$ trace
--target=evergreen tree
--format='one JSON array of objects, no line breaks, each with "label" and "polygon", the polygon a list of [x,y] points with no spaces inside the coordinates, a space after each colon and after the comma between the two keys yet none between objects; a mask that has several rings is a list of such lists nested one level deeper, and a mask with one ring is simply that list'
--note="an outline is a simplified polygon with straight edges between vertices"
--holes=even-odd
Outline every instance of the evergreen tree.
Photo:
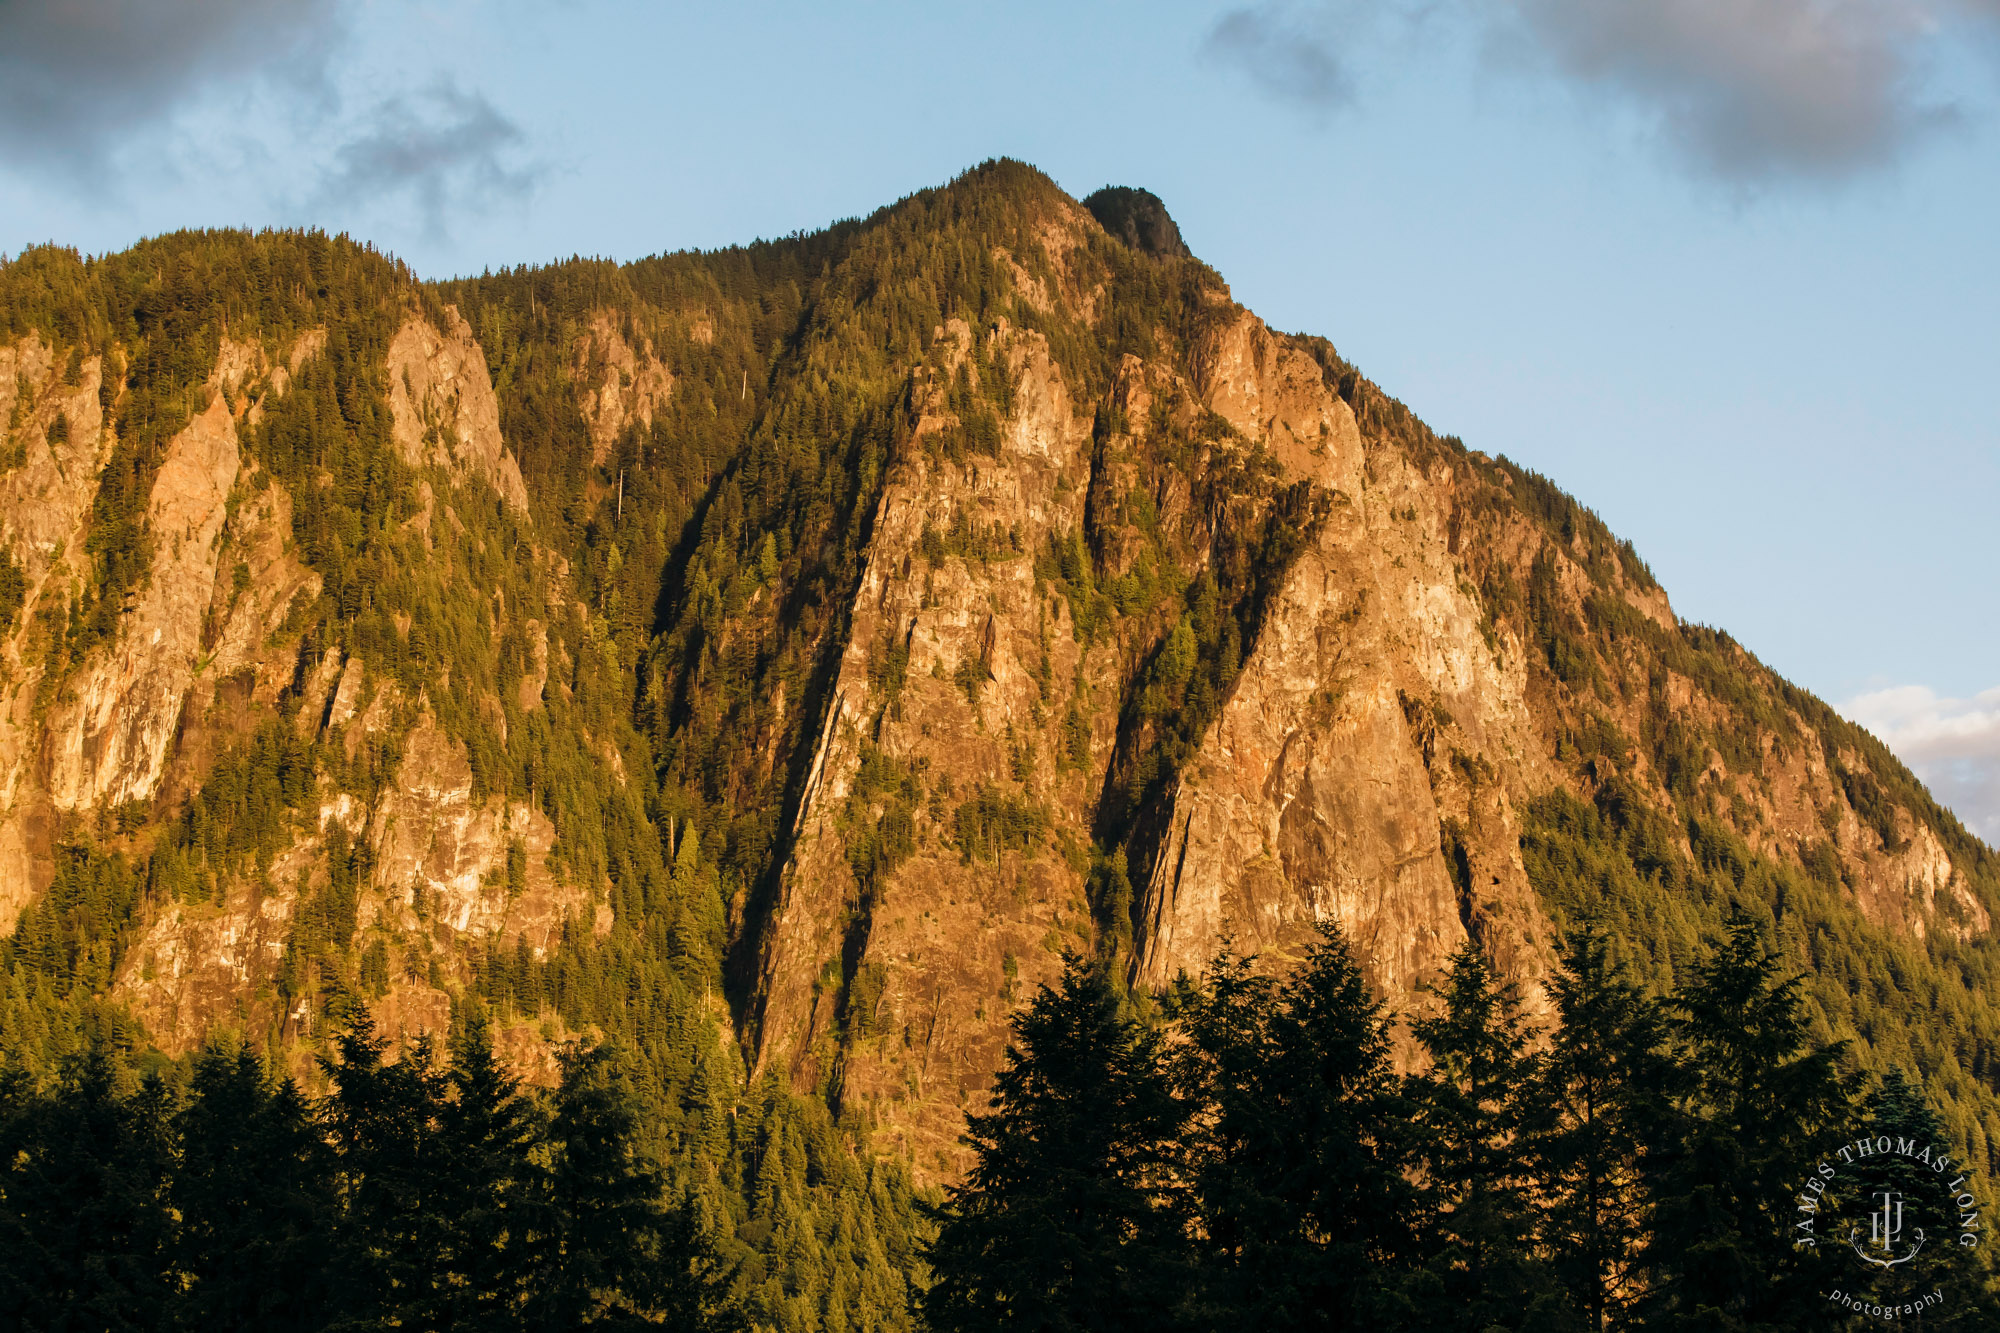
[{"label": "evergreen tree", "polygon": [[606,1047],[569,1048],[562,1056],[562,1081],[554,1096],[551,1130],[554,1151],[534,1284],[524,1323],[534,1329],[616,1328],[660,1323],[686,1330],[728,1330],[738,1325],[726,1299],[731,1275],[710,1246],[692,1198],[667,1206],[659,1173],[639,1156],[635,1142],[637,1123],[633,1094]]},{"label": "evergreen tree", "polygon": [[1451,954],[1441,996],[1443,1012],[1411,1024],[1411,1031],[1429,1059],[1429,1069],[1409,1079],[1422,1176],[1423,1268],[1410,1283],[1411,1317],[1422,1327],[1475,1330],[1547,1327],[1567,1312],[1567,1306],[1535,1258],[1528,1180],[1519,1142],[1540,1073],[1512,986],[1499,984],[1478,944],[1469,942]]},{"label": "evergreen tree", "polygon": [[924,1300],[931,1324],[939,1330],[1161,1330],[1177,1327],[1191,1282],[1181,1200],[1173,1178],[1174,1156],[1189,1115],[1164,1078],[1159,1038],[1119,1014],[1118,998],[1102,971],[1072,953],[1057,989],[1044,988],[1013,1024],[1015,1037],[995,1082],[991,1112],[971,1117],[966,1138],[977,1158],[964,1183],[952,1190],[929,1258],[936,1278]]},{"label": "evergreen tree", "polygon": [[344,1243],[356,1262],[348,1305],[356,1322],[376,1319],[401,1321],[404,1311],[427,1312],[434,1306],[433,1281],[448,1250],[447,1222],[426,1209],[432,1191],[433,1147],[446,1090],[445,1078],[436,1068],[428,1039],[418,1039],[393,1062],[386,1060],[387,1042],[378,1035],[365,1007],[355,1006],[348,1029],[335,1038],[335,1056],[321,1064],[335,1086],[325,1105],[327,1127],[338,1155]]},{"label": "evergreen tree", "polygon": [[519,1311],[534,1285],[532,1229],[537,1201],[544,1192],[543,1169],[534,1156],[545,1138],[538,1107],[494,1056],[486,1020],[475,1016],[452,1041],[452,1063],[444,1079],[450,1095],[436,1109],[436,1131],[425,1148],[420,1209],[429,1223],[424,1229],[432,1247],[425,1254],[420,1287],[404,1305],[404,1319],[424,1327],[494,1329],[518,1327]]},{"label": "evergreen tree", "polygon": [[1640,1306],[1648,1327],[1669,1330],[1727,1329],[1735,1333],[1802,1326],[1821,1317],[1821,1256],[1792,1248],[1792,1203],[1828,1132],[1847,1122],[1851,1088],[1836,1066],[1843,1046],[1813,1043],[1802,1007],[1800,977],[1781,975],[1781,958],[1767,950],[1753,921],[1739,912],[1730,918],[1727,935],[1671,1001],[1675,1029],[1690,1076],[1678,1102],[1677,1131],[1654,1159],[1655,1223],[1646,1261],[1648,1291]]},{"label": "evergreen tree", "polygon": [[1629,1327],[1637,1262],[1649,1223],[1645,1163],[1665,1128],[1677,1068],[1667,1052],[1667,1018],[1659,1003],[1642,994],[1611,960],[1605,935],[1587,926],[1572,932],[1561,945],[1560,970],[1551,976],[1548,989],[1560,1018],[1538,1072],[1533,1131],[1523,1148],[1539,1204],[1539,1242],[1557,1277],[1589,1330]]},{"label": "evergreen tree", "polygon": [[51,1096],[29,1099],[10,1120],[4,1160],[0,1160],[0,1329],[46,1330],[50,1333],[133,1333],[160,1328],[169,1293],[168,1260],[172,1221],[163,1196],[170,1166],[168,1119],[170,1093],[160,1081],[148,1080],[131,1097],[120,1097],[111,1051],[95,1043],[68,1064]]},{"label": "evergreen tree", "polygon": [[234,1052],[211,1046],[195,1058],[187,1100],[174,1123],[180,1149],[169,1195],[178,1219],[172,1262],[181,1290],[174,1303],[174,1326],[186,1329],[308,1330],[334,1323],[348,1284],[347,1262],[338,1239],[334,1163],[303,1096],[289,1079],[273,1086],[259,1057],[245,1045]]},{"label": "evergreen tree", "polygon": [[1192,1135],[1188,1171],[1203,1238],[1204,1319],[1249,1328],[1348,1328],[1377,1308],[1382,1273],[1409,1256],[1408,1109],[1392,1071],[1387,1026],[1336,925],[1326,924],[1297,971],[1281,984],[1250,972],[1248,959],[1224,954],[1200,988],[1183,981],[1176,1004],[1187,1041],[1176,1049],[1172,1070],[1200,1128]]}]

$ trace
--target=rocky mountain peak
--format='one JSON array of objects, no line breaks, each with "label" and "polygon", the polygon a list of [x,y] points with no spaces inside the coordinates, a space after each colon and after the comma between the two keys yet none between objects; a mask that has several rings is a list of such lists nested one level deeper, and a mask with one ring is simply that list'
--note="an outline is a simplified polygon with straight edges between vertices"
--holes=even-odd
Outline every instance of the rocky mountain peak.
[{"label": "rocky mountain peak", "polygon": [[1192,256],[1176,224],[1159,198],[1151,192],[1142,188],[1107,186],[1086,197],[1082,203],[1108,234],[1134,249],[1157,256],[1183,258]]}]

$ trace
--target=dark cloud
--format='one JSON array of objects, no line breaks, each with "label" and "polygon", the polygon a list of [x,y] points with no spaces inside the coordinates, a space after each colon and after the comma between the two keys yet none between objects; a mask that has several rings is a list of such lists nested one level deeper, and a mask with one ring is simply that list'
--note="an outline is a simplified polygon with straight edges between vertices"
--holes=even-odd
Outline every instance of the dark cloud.
[{"label": "dark cloud", "polygon": [[325,59],[343,34],[342,0],[0,0],[0,161],[63,174],[88,176],[127,135],[169,116],[187,99],[222,80],[271,75],[298,89],[324,95]]},{"label": "dark cloud", "polygon": [[[1695,170],[1739,185],[1790,178],[1840,179],[1888,164],[1958,115],[1948,99],[1931,93],[1925,78],[1939,45],[1969,38],[1970,28],[2000,15],[2000,0],[1319,0],[1310,6],[1269,0],[1255,8],[1231,10],[1212,30],[1206,46],[1248,67],[1267,88],[1319,109],[1330,104],[1322,89],[1351,90],[1352,58],[1336,59],[1326,34],[1379,32],[1437,21],[1474,36],[1508,68],[1547,75],[1637,113]],[[1318,82],[1301,73],[1326,70]]]},{"label": "dark cloud", "polygon": [[1301,14],[1293,7],[1268,4],[1259,7],[1235,9],[1224,16],[1211,31],[1203,48],[1210,57],[1243,69],[1267,92],[1284,100],[1295,101],[1320,109],[1340,108],[1354,100],[1353,77],[1338,55],[1328,34],[1307,14]]},{"label": "dark cloud", "polygon": [[415,203],[427,232],[435,238],[444,236],[448,211],[521,201],[534,191],[545,171],[541,165],[521,160],[526,136],[483,96],[445,82],[416,97],[393,97],[362,118],[362,130],[336,151],[334,167],[322,184],[320,205],[337,209],[367,208],[399,201]]},{"label": "dark cloud", "polygon": [[1651,0],[1640,3],[1605,3],[1601,0],[1511,0],[1520,30],[1531,38],[1551,67],[1586,86],[1615,95],[1639,108],[1692,163],[1729,181],[1754,181],[1784,176],[1837,177],[1884,165],[1951,116],[1948,109],[1927,99],[1920,74],[1928,23],[1916,0]]}]

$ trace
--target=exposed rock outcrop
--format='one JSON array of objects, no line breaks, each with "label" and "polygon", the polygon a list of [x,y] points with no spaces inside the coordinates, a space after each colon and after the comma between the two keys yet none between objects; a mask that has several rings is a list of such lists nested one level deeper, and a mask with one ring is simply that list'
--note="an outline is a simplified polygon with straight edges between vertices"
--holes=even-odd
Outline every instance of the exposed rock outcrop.
[{"label": "exposed rock outcrop", "polygon": [[64,702],[49,716],[47,789],[58,810],[117,805],[150,799],[165,771],[167,752],[196,672],[203,622],[215,590],[220,538],[240,463],[235,423],[225,399],[218,395],[169,443],[148,500],[147,525],[153,541],[153,568],[135,606],[120,619],[117,639],[66,684]]},{"label": "exposed rock outcrop", "polygon": [[592,442],[592,461],[602,466],[628,423],[650,428],[657,408],[665,402],[673,389],[674,377],[656,357],[650,342],[642,339],[637,349],[626,341],[614,312],[603,310],[595,312],[577,347],[576,378],[582,392],[582,406]]},{"label": "exposed rock outcrop", "polygon": [[[1083,947],[1092,931],[1081,866],[1057,849],[1088,847],[1091,796],[1102,779],[1114,723],[1099,703],[1094,755],[1081,767],[1061,766],[1063,701],[1079,693],[1116,704],[1118,660],[1108,643],[1086,652],[1071,635],[1065,603],[1035,579],[1032,552],[1079,526],[1089,479],[1090,421],[1078,414],[1039,334],[1001,332],[1021,408],[1005,424],[995,455],[957,463],[929,454],[925,443],[956,425],[933,391],[908,449],[882,492],[846,647],[763,952],[759,1023],[761,1056],[809,1086],[839,1069],[844,1098],[876,1117],[890,1143],[917,1156],[922,1171],[952,1175],[960,1166],[959,1117],[996,1068],[1006,1039],[1004,1014],[1060,972],[1060,944]],[[1057,840],[976,852],[956,845],[958,808],[987,796],[1046,808]],[[884,763],[926,793],[909,811],[911,852],[873,884],[858,884],[848,854],[885,816]],[[1008,535],[989,559],[936,554],[937,534],[954,529]],[[962,360],[971,334],[956,320],[939,334]],[[850,1047],[839,1050],[842,1002],[868,1010],[845,1015]]]},{"label": "exposed rock outcrop", "polygon": [[526,512],[527,494],[517,461],[501,439],[498,408],[484,354],[465,321],[449,307],[450,329],[442,333],[419,315],[405,321],[390,343],[387,362],[394,437],[406,461],[416,467],[437,466],[455,479],[476,478],[489,486],[515,511]]}]

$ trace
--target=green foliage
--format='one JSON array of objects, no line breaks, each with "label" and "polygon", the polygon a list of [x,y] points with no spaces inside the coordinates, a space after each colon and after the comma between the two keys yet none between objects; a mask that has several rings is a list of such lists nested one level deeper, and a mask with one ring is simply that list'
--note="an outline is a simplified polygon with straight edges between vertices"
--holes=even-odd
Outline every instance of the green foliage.
[{"label": "green foliage", "polygon": [[10,551],[0,548],[0,633],[12,631],[25,599],[26,581],[24,573]]},{"label": "green foliage", "polygon": [[468,1024],[444,1069],[421,1042],[392,1062],[364,1017],[325,1066],[335,1091],[317,1108],[288,1081],[273,1086],[253,1053],[212,1048],[196,1059],[184,1099],[156,1078],[127,1093],[107,1052],[91,1048],[47,1091],[12,1075],[0,1097],[0,1317],[8,1327],[161,1330],[181,1328],[590,1328],[664,1324],[691,1330],[741,1327],[728,1295],[730,1277],[692,1199],[671,1195],[638,1146],[633,1095],[605,1050],[569,1050],[559,1087],[532,1095],[498,1067],[480,1024]]},{"label": "green foliage", "polygon": [[1295,972],[1282,983],[1251,972],[1248,959],[1224,954],[1198,987],[1183,979],[1171,1005],[1187,1040],[1173,1048],[1172,1076],[1199,1129],[1188,1140],[1179,1168],[1186,1176],[1203,1249],[1192,1302],[1206,1327],[1350,1329],[1393,1308],[1382,1277],[1412,1259],[1416,1242],[1412,1107],[1391,1067],[1388,1025],[1340,934],[1326,927]]},{"label": "green foliage", "polygon": [[255,1053],[245,1045],[234,1052],[211,1046],[195,1057],[186,1096],[171,1128],[179,1152],[164,1194],[176,1220],[169,1267],[179,1291],[165,1326],[186,1329],[243,1328],[306,1330],[323,1327],[344,1298],[343,1285],[355,1277],[347,1239],[338,1226],[340,1207],[331,1153],[314,1120],[313,1108],[290,1080],[273,1084]]},{"label": "green foliage", "polygon": [[1467,943],[1452,954],[1439,989],[1442,1011],[1410,1023],[1410,1031],[1428,1058],[1428,1070],[1409,1081],[1426,1225],[1419,1243],[1421,1259],[1408,1287],[1436,1327],[1484,1330],[1496,1327],[1540,1327],[1563,1316],[1568,1304],[1532,1245],[1532,1200],[1537,1190],[1524,1147],[1529,1138],[1542,1061],[1528,1050],[1533,1032],[1523,1023],[1512,988],[1499,982],[1477,944]]},{"label": "green foliage", "polygon": [[94,1046],[72,1060],[47,1095],[36,1095],[17,1074],[0,1091],[0,1284],[0,1327],[35,1329],[91,1328],[122,1332],[152,1329],[172,1290],[168,1276],[174,1225],[163,1193],[173,1164],[168,1122],[170,1093],[153,1079],[130,1095],[120,1095],[117,1069],[107,1050]]},{"label": "green foliage", "polygon": [[1609,943],[1600,931],[1587,925],[1571,932],[1561,947],[1561,970],[1550,979],[1549,990],[1558,1018],[1538,1072],[1538,1087],[1528,1096],[1531,1158],[1523,1165],[1544,1190],[1536,1235],[1553,1275],[1586,1328],[1626,1327],[1640,1286],[1638,1269],[1650,1221],[1649,1175],[1656,1149],[1668,1140],[1670,1100],[1676,1093],[1679,1073],[1667,1052],[1669,1030],[1664,1011],[1611,962]]},{"label": "green foliage", "polygon": [[889,874],[916,850],[914,812],[923,800],[922,780],[911,766],[889,758],[872,745],[865,745],[847,804],[848,860],[864,901],[872,901],[876,889]]},{"label": "green foliage", "polygon": [[1177,1328],[1188,1253],[1166,1163],[1188,1114],[1164,1078],[1159,1037],[1118,1016],[1117,998],[1103,974],[1072,954],[1057,989],[1046,988],[1015,1022],[1015,1039],[995,1080],[992,1113],[970,1117],[967,1138],[977,1158],[964,1183],[952,1191],[944,1225],[929,1252],[935,1279],[924,1299],[930,1326],[938,1330],[1140,1328]]},{"label": "green foliage", "polygon": [[32,1076],[45,1077],[94,1046],[129,1046],[140,1036],[129,1018],[104,999],[133,936],[144,891],[142,875],[121,852],[106,852],[86,841],[57,846],[55,872],[47,889],[21,912],[13,934],[0,942],[0,1066],[13,1066]]},{"label": "green foliage", "polygon": [[1041,845],[1047,834],[1049,823],[1046,811],[1030,800],[1009,794],[988,786],[981,786],[972,797],[957,806],[954,816],[956,844],[964,860],[995,860],[1005,851],[1031,852]]},{"label": "green foliage", "polygon": [[1788,1245],[1794,1194],[1824,1137],[1845,1126],[1854,1088],[1837,1071],[1840,1047],[1812,1044],[1798,976],[1784,976],[1782,960],[1767,951],[1752,920],[1735,915],[1716,953],[1698,963],[1670,1006],[1677,1037],[1687,1056],[1687,1091],[1676,1100],[1683,1122],[1670,1147],[1654,1156],[1656,1202],[1647,1250],[1648,1294],[1641,1307],[1648,1324],[1672,1328],[1713,1327],[1720,1318],[1740,1327],[1791,1326],[1823,1296],[1829,1278],[1817,1254]]},{"label": "green foliage", "polygon": [[[971,1119],[977,1165],[950,1198],[931,1257],[937,1279],[925,1303],[933,1327],[1532,1329],[1801,1329],[1820,1326],[1831,1271],[1793,1242],[1796,1192],[1847,1121],[1852,1083],[1837,1072],[1840,1047],[1814,1041],[1802,1018],[1799,982],[1738,917],[1669,997],[1648,996],[1610,960],[1603,935],[1590,929],[1569,936],[1551,990],[1566,1025],[1537,1053],[1514,996],[1474,946],[1454,953],[1434,1010],[1409,1024],[1425,1062],[1400,1078],[1390,1069],[1391,1025],[1330,925],[1288,979],[1276,982],[1225,951],[1199,984],[1183,978],[1166,1007],[1167,1031],[1120,1021],[1114,989],[1072,956],[1059,991],[1046,988],[1020,1016],[989,1114]],[[1891,1076],[1874,1097],[1868,1123],[1924,1139],[1942,1129],[1910,1083]],[[1991,1302],[1986,1271],[1962,1260],[1938,1268],[1972,1327]]]},{"label": "green foliage", "polygon": [[[1921,940],[1864,918],[1833,865],[1821,859],[1819,875],[1757,853],[1713,819],[1691,819],[1679,828],[1628,788],[1610,783],[1592,805],[1560,792],[1543,797],[1525,811],[1522,851],[1525,870],[1560,929],[1591,921],[1649,990],[1664,991],[1691,981],[1703,955],[1701,940],[1720,932],[1736,910],[1753,914],[1763,932],[1803,974],[1801,1002],[1811,1032],[1818,1040],[1846,1042],[1845,1067],[1881,1073],[1897,1068],[1918,1071],[1955,1144],[1966,1147],[1982,1172],[1994,1169],[2000,1136],[2000,1102],[1991,1080],[2000,1067],[2000,1012],[1990,998],[2000,992],[2000,965],[1982,949],[1940,930]],[[1919,1024],[1894,1018],[1910,1012],[1927,1015]]]}]

